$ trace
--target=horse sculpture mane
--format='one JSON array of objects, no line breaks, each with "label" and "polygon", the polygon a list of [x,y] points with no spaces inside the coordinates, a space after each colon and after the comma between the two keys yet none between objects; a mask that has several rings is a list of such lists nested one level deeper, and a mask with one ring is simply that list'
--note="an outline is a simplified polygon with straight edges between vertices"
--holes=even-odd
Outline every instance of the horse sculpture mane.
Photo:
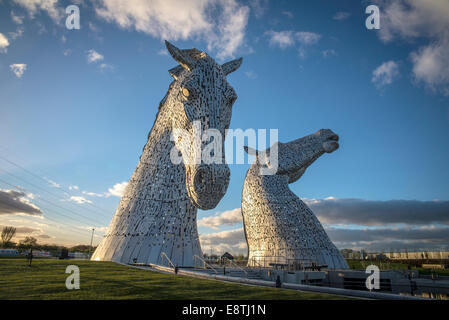
[{"label": "horse sculpture mane", "polygon": [[[166,41],[167,50],[180,65],[168,71],[175,78],[161,103],[154,123],[136,169],[132,175],[105,236],[92,256],[92,260],[108,260],[126,263],[132,262],[162,264],[165,255],[177,266],[194,266],[194,256],[202,257],[197,228],[196,218],[197,208],[206,209],[213,209],[225,194],[229,183],[230,171],[224,160],[224,152],[221,161],[210,164],[194,161],[208,141],[202,141],[199,146],[188,142],[189,137],[195,133],[195,128],[199,126],[202,131],[213,129],[225,137],[225,129],[229,127],[232,111],[232,106],[237,97],[233,89],[226,80],[226,76],[237,69],[241,65],[242,59],[234,60],[221,65],[217,63],[204,52],[196,49],[181,50]],[[172,156],[174,151],[182,157],[182,163],[173,163]],[[187,133],[187,137],[173,137],[176,129]],[[220,147],[224,148],[224,138]]]},{"label": "horse sculpture mane", "polygon": [[[246,152],[258,156],[248,171],[244,182],[241,205],[243,217],[245,234],[248,246],[248,265],[269,267],[276,263],[294,265],[301,267],[314,264],[319,265],[325,265],[331,268],[348,268],[347,263],[330,239],[314,214],[301,199],[289,189],[288,184],[297,181],[304,173],[308,166],[325,153],[330,153],[338,149],[338,136],[330,130],[322,129],[314,134],[286,143],[277,143],[267,150],[259,152],[246,147]],[[266,175],[261,175],[261,169],[271,168],[266,155],[271,152],[277,152],[278,157],[276,174]]]}]

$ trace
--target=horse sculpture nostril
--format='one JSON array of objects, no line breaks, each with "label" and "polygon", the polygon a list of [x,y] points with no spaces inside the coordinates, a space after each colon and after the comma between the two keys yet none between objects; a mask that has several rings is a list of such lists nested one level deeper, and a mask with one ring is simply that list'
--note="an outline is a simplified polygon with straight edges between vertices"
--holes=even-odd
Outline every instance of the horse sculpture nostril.
[{"label": "horse sculpture nostril", "polygon": [[339,141],[339,136],[335,134],[333,135],[329,138],[329,140],[338,141]]}]

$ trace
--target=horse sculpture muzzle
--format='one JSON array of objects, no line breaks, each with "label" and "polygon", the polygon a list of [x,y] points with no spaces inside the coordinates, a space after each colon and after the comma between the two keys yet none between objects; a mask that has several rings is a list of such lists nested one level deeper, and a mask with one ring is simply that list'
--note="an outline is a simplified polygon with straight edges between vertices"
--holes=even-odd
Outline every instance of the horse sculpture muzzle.
[{"label": "horse sculpture muzzle", "polygon": [[188,176],[188,184],[187,189],[190,194],[192,202],[200,209],[206,210],[215,208],[226,192],[229,184],[230,176],[230,168],[225,164],[201,164],[196,166],[192,166]]}]

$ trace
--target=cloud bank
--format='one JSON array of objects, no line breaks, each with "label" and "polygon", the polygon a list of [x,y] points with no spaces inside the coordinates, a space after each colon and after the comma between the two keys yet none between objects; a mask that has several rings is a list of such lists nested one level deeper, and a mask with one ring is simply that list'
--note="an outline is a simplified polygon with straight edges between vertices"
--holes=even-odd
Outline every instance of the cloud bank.
[{"label": "cloud bank", "polygon": [[11,214],[41,215],[44,213],[39,208],[27,199],[27,195],[23,192],[14,190],[10,190],[0,189],[0,215]]},{"label": "cloud bank", "polygon": [[[346,248],[376,250],[403,249],[439,249],[448,245],[449,241],[449,201],[390,200],[386,201],[355,199],[341,199],[331,197],[324,199],[303,199],[320,220],[332,241],[341,249]],[[200,239],[206,253],[210,252],[211,247],[215,253],[223,253],[227,251],[237,254],[246,254],[247,251],[243,228],[200,235]],[[240,208],[236,208],[198,220],[198,226],[210,227],[216,230],[223,226],[228,226],[242,223]]]},{"label": "cloud bank", "polygon": [[202,218],[198,220],[198,226],[209,227],[217,230],[220,226],[224,226],[228,225],[229,226],[234,225],[238,223],[242,223],[242,216],[240,207],[235,209],[226,211],[221,213],[217,213],[212,216]]},{"label": "cloud bank", "polygon": [[382,226],[390,224],[425,225],[435,223],[449,225],[449,201],[428,201],[406,200],[396,200],[380,201],[357,199],[340,199],[331,197],[324,199],[302,199],[312,210],[324,224],[348,225],[350,224],[366,226]]}]

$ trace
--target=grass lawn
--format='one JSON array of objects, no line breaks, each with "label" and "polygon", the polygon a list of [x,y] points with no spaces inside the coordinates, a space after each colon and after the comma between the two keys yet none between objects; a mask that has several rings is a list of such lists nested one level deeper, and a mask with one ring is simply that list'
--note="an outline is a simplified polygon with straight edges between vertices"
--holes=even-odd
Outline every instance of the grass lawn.
[{"label": "grass lawn", "polygon": [[[206,280],[177,275],[166,274],[133,268],[109,262],[95,262],[78,260],[33,259],[32,268],[26,266],[26,258],[21,259],[0,259],[0,299],[172,299],[176,300],[187,299],[282,299],[345,299],[339,296],[282,289],[249,286],[210,280]],[[73,264],[78,266],[80,270],[80,290],[67,290],[65,286],[66,278],[70,275],[65,273],[66,267]]]}]

